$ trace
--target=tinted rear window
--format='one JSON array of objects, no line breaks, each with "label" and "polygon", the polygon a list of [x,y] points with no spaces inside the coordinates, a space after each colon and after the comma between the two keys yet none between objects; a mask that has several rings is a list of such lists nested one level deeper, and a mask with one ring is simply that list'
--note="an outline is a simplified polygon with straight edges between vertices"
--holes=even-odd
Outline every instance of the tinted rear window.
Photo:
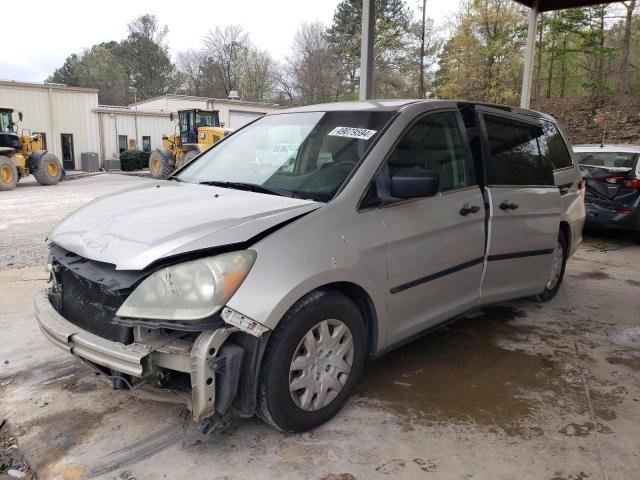
[{"label": "tinted rear window", "polygon": [[561,134],[556,126],[551,122],[542,119],[541,123],[544,133],[548,150],[545,152],[541,144],[542,155],[548,155],[549,159],[552,164],[554,169],[560,169],[572,166],[572,160],[568,149]]},{"label": "tinted rear window", "polygon": [[489,185],[553,185],[553,167],[546,157],[541,157],[539,142],[546,142],[543,130],[540,126],[534,125],[496,116],[486,115],[484,117],[490,144],[490,157],[487,167],[487,181]]},{"label": "tinted rear window", "polygon": [[633,168],[635,164],[638,154],[626,152],[599,152],[576,152],[576,156],[578,159],[580,165],[595,166],[614,167]]}]

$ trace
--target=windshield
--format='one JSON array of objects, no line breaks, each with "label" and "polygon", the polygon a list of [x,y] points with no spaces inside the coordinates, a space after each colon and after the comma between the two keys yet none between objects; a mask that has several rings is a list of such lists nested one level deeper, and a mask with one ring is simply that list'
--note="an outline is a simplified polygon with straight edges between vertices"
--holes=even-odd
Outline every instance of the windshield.
[{"label": "windshield", "polygon": [[633,168],[637,154],[628,152],[580,152],[576,154],[580,165],[593,166],[616,167]]},{"label": "windshield", "polygon": [[268,115],[240,130],[196,159],[177,175],[178,180],[193,183],[214,182],[219,185],[229,182],[230,189],[242,184],[257,185],[297,197],[319,201],[330,201],[386,124],[393,117],[393,112],[306,112]]},{"label": "windshield", "polygon": [[0,133],[12,133],[12,125],[13,127],[12,120],[11,111],[3,110],[5,111],[0,111]]}]

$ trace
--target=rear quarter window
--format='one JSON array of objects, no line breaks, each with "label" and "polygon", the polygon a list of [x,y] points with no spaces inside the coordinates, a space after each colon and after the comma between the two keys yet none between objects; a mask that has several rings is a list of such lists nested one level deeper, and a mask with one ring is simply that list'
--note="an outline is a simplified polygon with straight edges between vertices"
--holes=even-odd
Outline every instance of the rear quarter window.
[{"label": "rear quarter window", "polygon": [[552,122],[545,120],[541,120],[541,126],[542,126],[547,147],[546,151],[542,151],[543,156],[547,156],[554,169],[560,169],[569,167],[573,165],[569,150],[564,140],[557,127]]},{"label": "rear quarter window", "polygon": [[531,124],[493,115],[484,115],[490,149],[490,157],[487,163],[487,184],[492,185],[554,185],[553,168],[546,158],[541,155],[540,143],[547,143],[541,126]]}]

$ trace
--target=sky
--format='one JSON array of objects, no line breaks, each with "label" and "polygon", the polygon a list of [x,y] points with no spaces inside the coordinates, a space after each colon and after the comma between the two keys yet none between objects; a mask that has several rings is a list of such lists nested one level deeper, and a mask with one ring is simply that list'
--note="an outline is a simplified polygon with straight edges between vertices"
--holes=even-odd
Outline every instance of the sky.
[{"label": "sky", "polygon": [[[203,38],[212,27],[233,24],[241,25],[256,45],[267,50],[278,60],[284,60],[289,53],[293,37],[301,23],[318,21],[330,26],[338,0],[221,0],[197,2],[154,0],[110,0],[106,1],[84,0],[30,0],[27,5],[16,0],[7,0],[3,6],[3,18],[16,20],[3,23],[3,47],[0,51],[0,80],[43,82],[72,53],[79,53],[97,43],[113,40],[119,41],[127,36],[127,23],[139,15],[149,13],[157,15],[161,24],[169,27],[167,41],[172,57],[180,50],[201,48]],[[456,0],[427,0],[427,16],[434,19],[436,27],[445,23],[458,4]],[[404,0],[418,17],[418,7],[422,0]]]}]

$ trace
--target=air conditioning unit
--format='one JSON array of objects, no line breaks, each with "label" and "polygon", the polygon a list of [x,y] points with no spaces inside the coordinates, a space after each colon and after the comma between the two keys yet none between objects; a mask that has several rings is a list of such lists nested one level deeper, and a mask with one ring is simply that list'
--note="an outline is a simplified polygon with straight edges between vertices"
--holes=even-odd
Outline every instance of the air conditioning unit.
[{"label": "air conditioning unit", "polygon": [[98,171],[100,167],[99,162],[99,157],[98,153],[94,152],[81,152],[81,170],[88,172],[94,172]]}]

